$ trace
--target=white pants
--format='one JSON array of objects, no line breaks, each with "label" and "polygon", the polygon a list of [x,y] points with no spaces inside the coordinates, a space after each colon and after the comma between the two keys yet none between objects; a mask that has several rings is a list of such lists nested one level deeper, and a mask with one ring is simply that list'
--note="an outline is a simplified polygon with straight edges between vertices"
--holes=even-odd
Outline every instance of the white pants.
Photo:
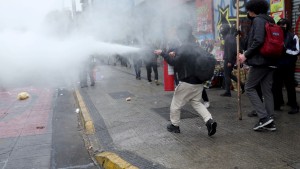
[{"label": "white pants", "polygon": [[186,103],[190,101],[192,106],[202,117],[205,123],[206,122],[213,117],[211,116],[210,112],[207,109],[201,102],[201,98],[203,89],[203,85],[201,84],[191,84],[183,82],[179,82],[178,86],[175,89],[175,91],[172,100],[170,110],[170,119],[172,124],[176,126],[179,126],[180,120],[181,109]]}]

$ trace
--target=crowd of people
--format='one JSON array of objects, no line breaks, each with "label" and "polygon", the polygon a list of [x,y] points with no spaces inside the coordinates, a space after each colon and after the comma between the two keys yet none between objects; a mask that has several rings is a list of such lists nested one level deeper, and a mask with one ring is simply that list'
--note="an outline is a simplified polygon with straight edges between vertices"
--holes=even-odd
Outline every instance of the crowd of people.
[{"label": "crowd of people", "polygon": [[[233,26],[223,24],[219,32],[224,40],[224,70],[225,92],[220,96],[225,97],[231,97],[232,80],[237,82],[237,77],[232,73],[238,57],[241,64],[247,65],[249,69],[245,83],[240,80],[241,88],[241,93],[246,93],[254,109],[248,116],[253,117],[258,116],[259,120],[253,127],[254,131],[266,130],[275,131],[274,110],[279,110],[284,103],[282,91],[284,86],[287,92],[287,104],[292,108],[287,114],[295,114],[299,112],[299,108],[296,96],[294,75],[295,73],[295,66],[299,52],[299,39],[291,30],[291,23],[286,19],[280,19],[277,23],[282,29],[284,33],[284,50],[281,57],[277,58],[267,58],[259,51],[265,40],[266,29],[265,28],[266,23],[270,23],[275,24],[274,19],[267,15],[269,8],[269,3],[264,0],[251,0],[246,3],[247,16],[251,21],[251,28],[241,47],[240,53],[237,52],[236,37],[240,35]],[[144,62],[146,69],[148,82],[152,84],[152,70],[154,73],[154,83],[159,86],[158,77],[158,57],[161,56],[169,64],[173,66],[176,86],[170,107],[170,117],[171,123],[167,125],[167,130],[176,133],[180,133],[180,117],[181,109],[186,103],[190,102],[192,106],[201,116],[207,127],[208,135],[211,136],[216,133],[217,123],[208,110],[209,102],[206,91],[203,85],[204,81],[199,80],[193,72],[195,64],[193,58],[202,56],[193,56],[196,54],[185,52],[179,52],[183,46],[200,46],[193,34],[193,30],[190,24],[183,23],[173,30],[165,48],[161,49],[157,49],[149,44],[142,48],[145,56],[141,56],[140,53],[133,54],[133,65],[137,80],[141,80],[141,68]],[[95,80],[92,75],[93,63],[82,71],[81,80],[81,87],[87,87],[86,75],[89,74],[91,81],[91,86],[95,85]],[[134,47],[139,45],[137,41],[133,41]]]}]

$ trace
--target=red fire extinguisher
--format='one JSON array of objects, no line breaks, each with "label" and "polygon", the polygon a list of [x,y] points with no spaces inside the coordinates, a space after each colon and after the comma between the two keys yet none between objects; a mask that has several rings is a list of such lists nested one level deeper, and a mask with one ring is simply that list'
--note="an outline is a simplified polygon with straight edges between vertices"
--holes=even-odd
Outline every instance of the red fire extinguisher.
[{"label": "red fire extinguisher", "polygon": [[171,66],[164,60],[163,64],[164,66],[164,90],[167,91],[174,91],[174,70],[172,66]]}]

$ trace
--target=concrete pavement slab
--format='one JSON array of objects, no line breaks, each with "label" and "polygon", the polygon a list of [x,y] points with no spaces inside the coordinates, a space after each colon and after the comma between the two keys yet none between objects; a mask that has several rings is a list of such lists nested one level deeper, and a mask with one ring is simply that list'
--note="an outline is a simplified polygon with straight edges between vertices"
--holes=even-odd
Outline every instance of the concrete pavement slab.
[{"label": "concrete pavement slab", "polygon": [[43,134],[28,136],[21,137],[18,141],[15,146],[16,148],[30,146],[38,145],[43,144],[47,145],[48,143],[48,145],[52,143],[52,134],[50,133],[46,133],[48,134]]},{"label": "concrete pavement slab", "polygon": [[5,169],[25,169],[49,169],[50,167],[50,160],[51,156],[49,155],[45,155],[47,156],[42,156],[28,157],[15,160],[9,160],[5,167]]},{"label": "concrete pavement slab", "polygon": [[[78,121],[77,114],[74,112],[75,108],[75,102],[72,94],[67,95],[67,93],[60,92],[60,90],[56,90],[52,87],[38,87],[31,86],[27,87],[11,88],[0,92],[0,169],[45,169],[54,168],[52,165],[55,158],[61,158],[60,162],[55,166],[65,166],[73,168],[98,168],[91,159],[85,146],[81,133],[78,128]],[[18,93],[22,92],[25,91],[29,93],[29,98],[24,100],[17,100]],[[53,115],[55,111],[57,119],[63,120],[60,126],[56,121],[53,121]],[[66,142],[60,142],[52,141],[53,137]],[[56,127],[55,134],[53,133],[52,126],[52,122]],[[65,150],[68,146],[68,153],[60,153]],[[59,147],[62,151],[57,151],[55,147]]]},{"label": "concrete pavement slab", "polygon": [[41,143],[39,144],[33,145],[21,147],[15,147],[13,151],[10,156],[10,159],[14,160],[29,157],[46,156],[51,154],[51,144],[45,144]]}]

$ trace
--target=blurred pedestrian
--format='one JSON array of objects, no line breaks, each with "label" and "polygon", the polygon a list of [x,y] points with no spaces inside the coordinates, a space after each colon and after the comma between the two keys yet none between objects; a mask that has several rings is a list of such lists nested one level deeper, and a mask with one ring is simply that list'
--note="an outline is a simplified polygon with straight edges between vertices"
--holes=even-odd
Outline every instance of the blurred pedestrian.
[{"label": "blurred pedestrian", "polygon": [[88,87],[87,80],[88,82],[88,77],[86,76],[89,76],[91,84],[91,86],[94,86],[95,84],[95,73],[96,59],[95,55],[90,55],[83,63],[81,67],[80,78],[80,84],[81,88]]},{"label": "blurred pedestrian", "polygon": [[147,79],[150,84],[152,83],[152,78],[151,73],[152,75],[152,69],[154,73],[154,80],[156,85],[159,85],[158,78],[158,66],[157,62],[158,56],[153,53],[154,47],[153,49],[152,44],[148,43],[146,48],[145,49],[145,53],[144,62],[146,67],[147,75]]},{"label": "blurred pedestrian", "polygon": [[291,110],[287,113],[292,114],[294,114],[299,112],[299,108],[296,97],[295,82],[295,64],[296,66],[297,57],[299,53],[299,37],[290,31],[291,27],[291,26],[290,22],[286,19],[282,19],[278,20],[277,25],[281,26],[284,31],[285,40],[284,41],[285,51],[282,57],[280,57],[277,66],[277,68],[274,73],[274,81],[273,85],[274,103],[274,109],[276,110],[280,110],[281,105],[284,103],[283,98],[282,90],[283,86],[284,85],[286,89],[288,98],[288,104],[291,108]]},{"label": "blurred pedestrian", "polygon": [[195,73],[195,61],[197,56],[193,53],[189,53],[189,50],[184,50],[187,46],[192,47],[200,47],[195,42],[192,33],[192,27],[187,24],[182,24],[177,28],[176,33],[181,44],[181,45],[176,52],[170,52],[169,54],[160,50],[155,50],[154,54],[161,55],[165,59],[167,63],[173,66],[176,70],[178,74],[179,84],[175,89],[170,108],[170,117],[171,123],[167,127],[168,132],[180,133],[180,128],[179,128],[181,109],[187,102],[191,102],[191,104],[196,111],[200,114],[204,121],[207,127],[208,135],[211,136],[216,133],[217,123],[213,121],[212,117],[210,113],[207,109],[201,102],[201,96],[203,89],[203,81],[199,80]]},{"label": "blurred pedestrian", "polygon": [[[232,29],[228,24],[224,24],[221,26],[220,33],[224,39],[224,54],[223,58],[224,62],[224,70],[225,88],[225,92],[219,96],[230,97],[231,97],[231,84],[232,86],[231,80],[234,80],[236,83],[238,79],[232,72],[236,62],[237,52],[236,37],[234,29]],[[242,91],[243,94],[244,92],[244,83],[240,82]]]},{"label": "blurred pedestrian", "polygon": [[135,72],[136,78],[137,80],[141,80],[141,74],[142,60],[140,56],[140,53],[134,53],[133,58],[133,64]]},{"label": "blurred pedestrian", "polygon": [[[141,74],[142,60],[142,56],[141,58],[142,53],[140,52],[134,52],[133,54],[132,52],[132,57],[133,65],[135,72],[136,78],[137,80],[141,80]],[[132,46],[137,47],[139,46],[139,42],[135,37],[132,41]]]}]

